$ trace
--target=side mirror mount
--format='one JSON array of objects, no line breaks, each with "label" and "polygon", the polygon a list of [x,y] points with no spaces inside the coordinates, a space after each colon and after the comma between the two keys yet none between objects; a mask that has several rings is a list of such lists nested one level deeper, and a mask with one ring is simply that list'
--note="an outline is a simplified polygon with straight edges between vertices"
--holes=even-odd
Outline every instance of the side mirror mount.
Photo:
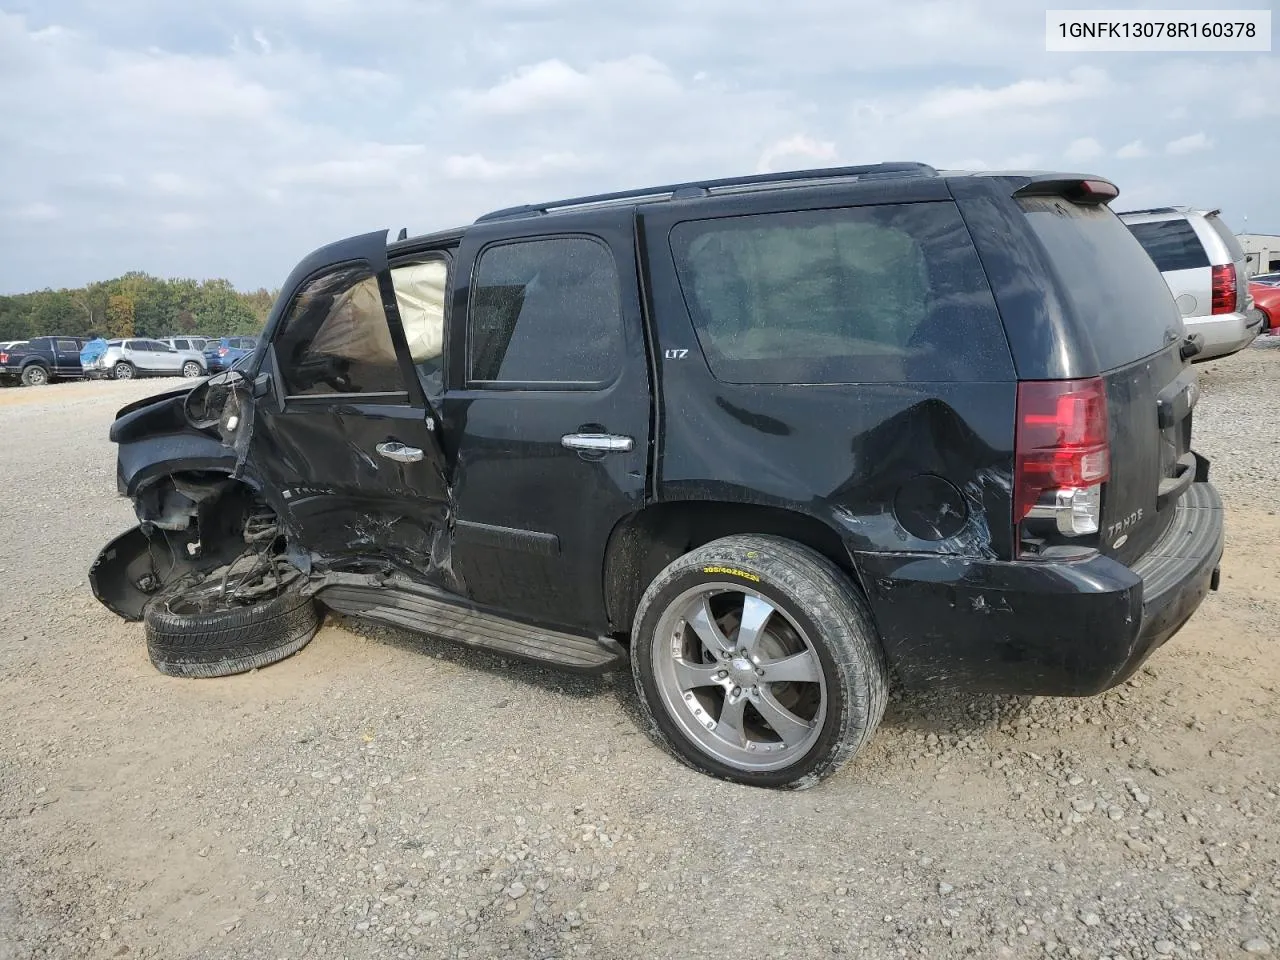
[{"label": "side mirror mount", "polygon": [[273,383],[270,373],[263,372],[259,374],[253,382],[251,392],[252,396],[255,400],[264,398],[272,392]]}]

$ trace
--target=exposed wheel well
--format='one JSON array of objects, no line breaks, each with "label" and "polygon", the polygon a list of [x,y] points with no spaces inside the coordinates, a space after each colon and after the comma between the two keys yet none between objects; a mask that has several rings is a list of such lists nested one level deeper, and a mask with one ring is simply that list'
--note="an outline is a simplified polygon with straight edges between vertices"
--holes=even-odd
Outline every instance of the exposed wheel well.
[{"label": "exposed wheel well", "polygon": [[713,540],[736,534],[762,534],[780,536],[805,545],[821,553],[857,582],[858,576],[848,552],[837,533],[818,519],[789,510],[761,505],[698,501],[682,501],[651,505],[618,523],[611,535],[604,564],[604,594],[610,623],[618,632],[629,632],[641,595],[660,571],[676,558]]}]

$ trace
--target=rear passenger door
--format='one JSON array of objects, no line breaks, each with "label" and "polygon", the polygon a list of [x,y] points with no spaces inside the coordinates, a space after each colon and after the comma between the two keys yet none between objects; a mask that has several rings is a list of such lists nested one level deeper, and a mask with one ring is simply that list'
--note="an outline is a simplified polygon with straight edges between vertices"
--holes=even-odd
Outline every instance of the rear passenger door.
[{"label": "rear passenger door", "polygon": [[556,215],[537,222],[485,224],[468,230],[458,256],[448,354],[449,386],[443,401],[445,443],[454,460],[455,523],[454,562],[475,601],[501,606],[517,616],[606,631],[602,562],[611,532],[620,519],[644,505],[648,464],[650,399],[647,358],[636,281],[631,210]]},{"label": "rear passenger door", "polygon": [[137,351],[137,363],[140,368],[150,373],[165,372],[167,367],[163,350],[167,349],[161,344],[155,341],[145,340],[135,340],[134,344]]},{"label": "rear passenger door", "polygon": [[58,376],[79,376],[82,372],[79,356],[80,347],[77,341],[69,339],[59,339],[54,342],[55,371]]}]

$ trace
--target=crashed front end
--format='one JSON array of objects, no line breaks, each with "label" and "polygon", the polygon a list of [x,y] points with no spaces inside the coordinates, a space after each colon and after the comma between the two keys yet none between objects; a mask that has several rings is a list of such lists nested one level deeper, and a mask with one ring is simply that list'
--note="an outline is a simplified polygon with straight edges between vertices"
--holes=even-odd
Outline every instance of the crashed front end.
[{"label": "crashed front end", "polygon": [[252,407],[244,389],[235,389],[233,377],[228,383],[211,385],[212,381],[150,397],[120,409],[111,428],[110,439],[117,444],[117,492],[132,499],[139,524],[106,544],[90,568],[89,579],[95,598],[118,615],[133,622],[141,619],[147,603],[166,586],[184,577],[231,565],[249,549],[278,538],[278,525],[273,514],[257,494],[257,483],[244,469]]}]

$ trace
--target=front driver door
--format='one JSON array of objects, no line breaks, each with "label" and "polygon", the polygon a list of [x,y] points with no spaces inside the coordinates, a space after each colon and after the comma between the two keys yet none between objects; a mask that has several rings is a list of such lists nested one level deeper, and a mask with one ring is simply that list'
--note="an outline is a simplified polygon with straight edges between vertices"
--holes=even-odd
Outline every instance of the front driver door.
[{"label": "front driver door", "polygon": [[246,472],[259,476],[270,501],[285,519],[291,547],[308,555],[324,569],[398,572],[414,579],[451,588],[448,559],[447,488],[434,432],[435,422],[410,358],[387,268],[385,232],[347,240],[317,253],[299,268],[271,321],[270,342],[258,369],[272,372],[273,394],[257,402]]}]

